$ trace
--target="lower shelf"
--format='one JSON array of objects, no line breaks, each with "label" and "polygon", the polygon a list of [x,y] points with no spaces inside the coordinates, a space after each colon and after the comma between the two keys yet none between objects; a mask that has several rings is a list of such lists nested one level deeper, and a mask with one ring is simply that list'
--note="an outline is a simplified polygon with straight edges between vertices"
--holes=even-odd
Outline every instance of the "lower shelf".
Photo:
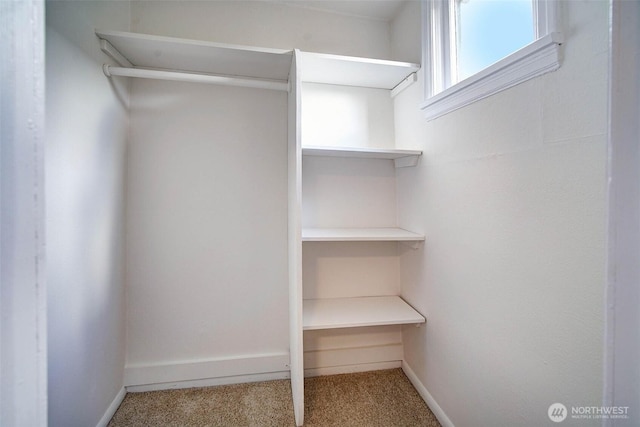
[{"label": "lower shelf", "polygon": [[303,330],[313,330],[358,327],[406,324],[418,324],[423,323],[427,320],[398,296],[384,296],[380,297],[368,297],[323,299],[303,300]]}]

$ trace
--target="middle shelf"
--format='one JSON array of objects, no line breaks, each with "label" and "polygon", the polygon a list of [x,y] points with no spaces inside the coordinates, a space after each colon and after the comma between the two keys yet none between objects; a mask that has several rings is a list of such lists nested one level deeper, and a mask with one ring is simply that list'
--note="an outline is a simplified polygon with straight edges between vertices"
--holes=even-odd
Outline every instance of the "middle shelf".
[{"label": "middle shelf", "polygon": [[420,324],[426,321],[424,317],[398,296],[371,296],[367,297],[318,299],[303,300],[303,330],[313,330],[358,327],[409,324]]},{"label": "middle shelf", "polygon": [[425,236],[420,234],[405,230],[401,228],[302,228],[302,242],[336,242],[359,241],[408,241],[419,242],[425,240]]}]

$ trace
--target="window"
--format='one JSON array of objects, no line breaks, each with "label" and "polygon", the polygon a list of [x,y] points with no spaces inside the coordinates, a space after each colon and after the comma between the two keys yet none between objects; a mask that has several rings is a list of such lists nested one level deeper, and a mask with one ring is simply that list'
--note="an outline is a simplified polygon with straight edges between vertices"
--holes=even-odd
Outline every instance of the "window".
[{"label": "window", "polygon": [[455,43],[452,43],[453,57],[456,61],[452,71],[453,82],[458,82],[475,74],[492,64],[534,41],[533,4],[531,0],[516,0],[506,1],[484,0],[454,0],[452,6],[454,24],[452,28]]},{"label": "window", "polygon": [[557,69],[559,65],[559,49],[562,39],[561,35],[556,29],[556,0],[423,0],[423,42],[425,81],[425,102],[420,106],[428,119],[432,119],[539,75]]}]

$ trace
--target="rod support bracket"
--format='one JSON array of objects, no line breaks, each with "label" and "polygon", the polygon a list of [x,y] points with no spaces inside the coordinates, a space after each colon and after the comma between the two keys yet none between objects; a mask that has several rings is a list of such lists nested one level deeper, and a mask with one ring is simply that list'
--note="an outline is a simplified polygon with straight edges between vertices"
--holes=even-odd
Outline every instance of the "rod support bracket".
[{"label": "rod support bracket", "polygon": [[102,69],[103,69],[103,73],[108,77],[112,77],[112,75],[109,69],[110,67],[111,66],[107,64],[103,64]]}]

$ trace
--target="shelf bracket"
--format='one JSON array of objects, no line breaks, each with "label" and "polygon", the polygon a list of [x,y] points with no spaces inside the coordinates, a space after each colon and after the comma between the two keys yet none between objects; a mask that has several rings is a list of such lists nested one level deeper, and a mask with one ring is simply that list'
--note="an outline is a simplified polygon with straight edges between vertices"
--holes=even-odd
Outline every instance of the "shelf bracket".
[{"label": "shelf bracket", "polygon": [[416,250],[421,248],[424,242],[425,241],[404,241],[400,243],[402,243],[408,246],[412,249]]},{"label": "shelf bracket", "polygon": [[132,63],[125,57],[110,43],[106,40],[100,38],[100,47],[103,52],[112,59],[119,65],[123,67],[133,67]]},{"label": "shelf bracket", "polygon": [[394,98],[400,93],[417,81],[417,74],[414,72],[407,77],[392,89],[391,90],[390,94],[391,98]]},{"label": "shelf bracket", "polygon": [[402,157],[394,159],[394,164],[395,168],[412,167],[416,166],[417,165],[419,156],[415,155],[416,156],[410,156]]}]

